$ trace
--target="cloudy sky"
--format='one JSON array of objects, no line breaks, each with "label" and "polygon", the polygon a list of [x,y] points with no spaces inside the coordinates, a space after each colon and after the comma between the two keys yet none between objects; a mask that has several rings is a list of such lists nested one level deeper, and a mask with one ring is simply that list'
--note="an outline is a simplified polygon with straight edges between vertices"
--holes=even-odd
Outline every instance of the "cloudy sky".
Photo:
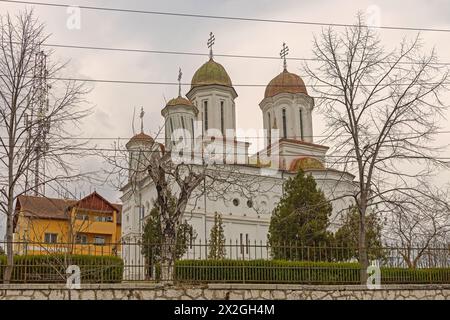
[{"label": "cloudy sky", "polygon": [[[320,26],[239,21],[85,10],[81,10],[81,28],[71,30],[66,27],[69,16],[65,7],[34,6],[34,10],[39,19],[45,23],[47,32],[51,34],[48,43],[57,44],[191,52],[208,54],[206,42],[211,31],[215,34],[216,42],[213,50],[218,54],[277,56],[284,41],[289,45],[291,57],[311,57],[313,34],[320,32]],[[342,23],[352,23],[358,10],[364,12],[374,6],[379,9],[381,25],[450,29],[450,1],[440,0],[418,1],[349,1],[301,0],[280,1],[256,0],[252,1],[232,0],[214,0],[147,1],[141,0],[55,1],[35,0],[41,2],[66,3],[90,6],[112,7],[141,10],[272,19]],[[189,82],[196,69],[206,61],[207,57],[179,55],[113,52],[58,48],[53,58],[63,61],[70,60],[70,66],[65,74],[82,78],[141,81],[176,82],[179,67],[183,69],[184,82]],[[109,84],[96,83],[88,97],[94,108],[94,112],[83,124],[83,137],[104,138],[130,137],[133,109],[143,106],[145,110],[145,130],[151,134],[156,132],[162,124],[161,110],[169,99],[177,95],[177,87],[168,85]],[[266,84],[283,69],[281,60],[244,59],[217,57],[216,60],[224,66],[235,84]],[[261,112],[258,105],[262,98],[265,87],[236,87],[239,96],[236,101],[237,128],[262,128]],[[423,32],[422,37],[427,48],[436,47],[441,61],[450,62],[450,33],[440,32]],[[416,32],[406,31],[380,30],[381,38],[386,47],[393,48],[405,36],[414,37]],[[104,185],[89,187],[100,192],[112,201],[119,201],[120,192]],[[25,9],[25,4],[0,3],[0,13],[14,12]],[[322,118],[316,114],[314,118],[314,135],[320,135],[324,129]],[[80,164],[85,171],[100,168],[101,162],[90,160]],[[288,70],[300,73],[301,61],[288,61]],[[111,146],[111,141],[97,140],[97,146]],[[447,141],[450,135],[444,135],[439,138],[441,142]],[[89,188],[81,191],[74,186],[72,192],[89,192]],[[449,181],[449,172],[443,172],[443,179]],[[448,121],[441,124],[445,127],[450,127]]]}]

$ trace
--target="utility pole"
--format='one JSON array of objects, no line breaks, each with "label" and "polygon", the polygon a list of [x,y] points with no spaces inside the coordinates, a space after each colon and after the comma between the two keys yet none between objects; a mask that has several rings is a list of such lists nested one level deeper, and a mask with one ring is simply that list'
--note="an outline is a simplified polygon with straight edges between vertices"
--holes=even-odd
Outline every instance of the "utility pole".
[{"label": "utility pole", "polygon": [[[47,55],[39,49],[35,56],[35,63],[33,81],[33,95],[31,103],[31,119],[25,118],[29,132],[28,140],[33,136],[36,140],[34,149],[33,151],[35,156],[30,159],[34,159],[34,180],[33,191],[34,195],[45,194],[45,186],[42,177],[45,176],[45,163],[44,159],[49,147],[46,141],[50,128],[50,121],[48,117],[49,103],[48,92],[51,86],[48,84]],[[33,125],[33,116],[35,116],[36,126]],[[33,114],[36,110],[36,115]]]}]

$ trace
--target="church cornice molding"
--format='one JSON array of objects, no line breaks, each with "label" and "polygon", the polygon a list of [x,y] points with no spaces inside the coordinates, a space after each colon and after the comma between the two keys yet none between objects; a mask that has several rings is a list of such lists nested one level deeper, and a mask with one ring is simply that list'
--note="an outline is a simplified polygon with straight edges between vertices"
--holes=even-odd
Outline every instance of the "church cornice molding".
[{"label": "church cornice molding", "polygon": [[[234,100],[238,95],[234,88],[232,87],[227,86],[223,85],[211,84],[213,85],[209,85],[197,86],[195,87],[190,89],[190,91],[185,95],[189,98],[187,99],[193,100],[195,94],[202,95],[200,94],[206,91],[216,90],[219,92],[225,92],[231,95]],[[211,95],[211,91],[209,94],[204,94],[207,95]]]},{"label": "church cornice molding", "polygon": [[265,98],[261,101],[259,105],[262,110],[265,111],[272,106],[276,106],[284,102],[290,105],[300,104],[304,104],[311,105],[311,111],[314,106],[314,98],[311,97],[303,93],[295,93],[297,94],[289,93],[280,93],[275,96],[271,97]]}]

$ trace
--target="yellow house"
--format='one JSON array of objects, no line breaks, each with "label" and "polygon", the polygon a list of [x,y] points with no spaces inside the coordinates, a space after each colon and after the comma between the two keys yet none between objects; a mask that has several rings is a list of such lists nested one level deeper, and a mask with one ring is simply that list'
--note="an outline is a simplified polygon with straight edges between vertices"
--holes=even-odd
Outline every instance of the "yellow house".
[{"label": "yellow house", "polygon": [[95,192],[80,200],[62,199],[28,196],[19,196],[16,205],[14,237],[16,254],[41,254],[58,253],[104,255],[119,255],[120,251],[121,223],[121,214],[122,206],[118,204],[113,204]]}]

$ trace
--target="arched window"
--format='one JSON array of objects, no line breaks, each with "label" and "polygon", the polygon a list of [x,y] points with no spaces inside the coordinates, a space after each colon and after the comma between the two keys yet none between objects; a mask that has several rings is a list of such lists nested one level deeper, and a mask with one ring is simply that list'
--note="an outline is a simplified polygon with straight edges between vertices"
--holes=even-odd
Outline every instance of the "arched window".
[{"label": "arched window", "polygon": [[208,101],[204,101],[204,124],[205,134],[208,129]]},{"label": "arched window", "polygon": [[185,129],[185,125],[184,118],[185,117],[181,116],[181,120],[182,128]]},{"label": "arched window", "polygon": [[301,140],[304,140],[304,136],[303,121],[303,113],[301,108],[299,109],[300,123],[300,132]]},{"label": "arched window", "polygon": [[271,143],[271,116],[269,111],[268,113],[268,134],[267,138],[268,136],[268,140],[267,144],[270,145]]},{"label": "arched window", "polygon": [[221,122],[221,129],[222,135],[224,138],[225,134],[224,129],[225,131],[224,124],[224,101],[220,101],[220,106]]},{"label": "arched window", "polygon": [[286,138],[287,138],[287,124],[286,120],[287,122],[286,115],[286,109],[282,109],[282,113],[283,129],[283,137]]}]

